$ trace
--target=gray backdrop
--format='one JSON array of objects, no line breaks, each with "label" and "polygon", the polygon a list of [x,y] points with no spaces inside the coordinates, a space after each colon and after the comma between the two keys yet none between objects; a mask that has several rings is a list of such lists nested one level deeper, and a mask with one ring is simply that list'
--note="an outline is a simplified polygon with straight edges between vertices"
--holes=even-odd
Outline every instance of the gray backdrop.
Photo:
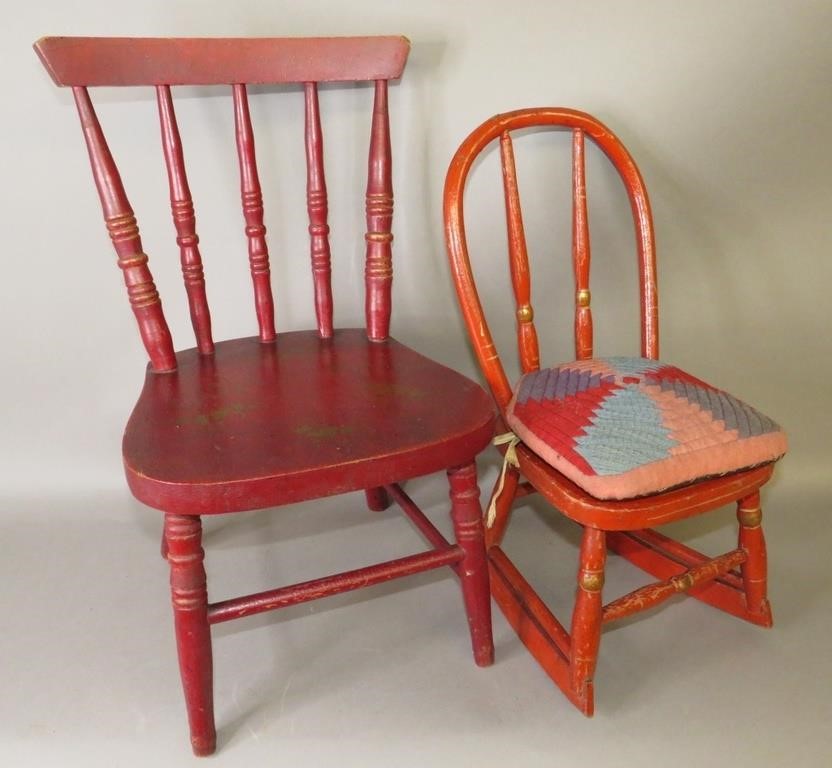
[{"label": "gray backdrop", "polygon": [[[40,537],[31,520],[69,527],[79,521],[125,521],[125,508],[135,517],[119,532],[129,538],[138,524],[148,541],[155,537],[155,518],[134,508],[124,487],[119,450],[121,430],[140,386],[145,359],[101,217],[70,92],[54,87],[29,46],[40,35],[295,35],[402,33],[414,45],[404,78],[391,92],[395,200],[394,336],[459,369],[476,375],[452,291],[442,237],[441,200],[445,170],[455,149],[468,132],[493,113],[531,105],[564,105],[594,113],[618,134],[638,162],[652,198],[658,246],[662,357],[756,405],[787,428],[792,446],[773,483],[781,532],[800,522],[805,531],[779,552],[779,572],[799,574],[804,542],[813,542],[820,574],[828,504],[829,426],[832,157],[829,140],[832,117],[832,3],[760,0],[587,2],[404,2],[152,1],[128,3],[43,1],[6,8],[3,36],[2,200],[4,248],[0,311],[3,356],[0,482],[4,527],[24,543]],[[217,339],[256,333],[240,209],[230,100],[222,88],[199,100],[186,88],[174,91],[194,198]],[[280,330],[309,327],[313,321],[305,213],[301,94],[291,91],[255,88],[252,103]],[[533,292],[544,362],[572,357],[568,137],[531,135],[516,149],[535,274]],[[136,214],[178,347],[193,345],[177,263],[152,89],[93,93]],[[362,323],[363,200],[370,89],[326,88],[322,93],[338,325]],[[593,261],[593,303],[598,353],[638,353],[634,250],[628,208],[620,185],[596,151],[588,162]],[[475,170],[468,209],[472,254],[497,337],[510,370],[516,370],[498,169],[494,151]],[[10,565],[12,599],[32,587],[22,575],[55,555],[39,552],[25,565]],[[802,488],[816,524],[802,523],[787,499]],[[56,603],[64,601],[57,572],[43,588]],[[818,661],[828,678],[828,656],[800,667],[808,682]],[[785,602],[803,589],[798,575]]]}]

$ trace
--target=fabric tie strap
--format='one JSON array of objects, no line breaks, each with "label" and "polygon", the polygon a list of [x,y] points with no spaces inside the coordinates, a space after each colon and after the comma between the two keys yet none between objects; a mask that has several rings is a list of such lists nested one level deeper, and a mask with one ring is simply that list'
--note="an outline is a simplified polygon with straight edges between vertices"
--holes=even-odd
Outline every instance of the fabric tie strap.
[{"label": "fabric tie strap", "polygon": [[497,499],[501,496],[504,486],[506,473],[509,466],[519,469],[519,464],[516,452],[516,447],[520,442],[520,438],[511,431],[493,437],[492,444],[496,446],[507,445],[498,483],[494,493],[492,495],[488,508],[486,518],[486,525],[489,529],[493,524],[496,517],[496,507]]}]

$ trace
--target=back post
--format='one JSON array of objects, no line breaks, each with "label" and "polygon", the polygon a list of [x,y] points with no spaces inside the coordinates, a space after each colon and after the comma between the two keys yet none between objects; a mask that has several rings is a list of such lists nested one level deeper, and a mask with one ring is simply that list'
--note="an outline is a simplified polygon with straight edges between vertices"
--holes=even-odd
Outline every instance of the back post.
[{"label": "back post", "polygon": [[539,370],[539,348],[531,299],[531,280],[516,170],[512,138],[507,130],[500,135],[500,150],[505,202],[511,280],[515,296],[518,340],[518,349],[522,373]]},{"label": "back post", "polygon": [[109,149],[86,87],[76,86],[72,88],[107,229],[118,258],[118,265],[122,271],[130,303],[138,324],[141,337],[150,359],[151,367],[156,372],[174,371],[177,365],[171,337],[163,312],[160,298],[148,266],[148,257],[144,252],[135,216],[126,196],[120,176]]},{"label": "back post", "polygon": [[309,220],[310,250],[314,289],[316,316],[319,334],[323,338],[331,338],[333,331],[333,304],[331,284],[331,261],[328,219],[328,201],[323,160],[323,140],[321,126],[317,83],[308,82],[304,84],[305,96],[305,140],[307,171],[307,208]]},{"label": "back post", "polygon": [[590,262],[590,245],[587,206],[585,162],[585,143],[583,130],[579,128],[573,129],[572,154],[573,217],[572,222],[572,252],[575,281],[575,311],[574,326],[576,359],[580,360],[592,358],[593,353],[593,325],[590,305],[591,297],[589,286]]},{"label": "back post", "polygon": [[183,151],[169,85],[158,85],[156,89],[163,150],[168,177],[172,218],[176,232],[176,242],[180,249],[180,263],[188,300],[191,320],[200,354],[212,354],[214,350],[212,337],[210,312],[207,300],[202,260],[199,248],[199,238],[196,232],[195,212],[185,169]]},{"label": "back post", "polygon": [[232,85],[235,121],[235,131],[240,170],[242,208],[245,222],[245,231],[248,241],[249,261],[254,290],[255,306],[259,329],[260,342],[273,342],[276,337],[268,248],[266,243],[262,194],[256,162],[254,137],[250,116],[246,86],[240,83]]},{"label": "back post", "polygon": [[366,197],[366,219],[367,223],[365,273],[365,312],[368,338],[373,341],[382,341],[388,338],[391,312],[392,262],[392,224],[393,208],[392,167],[388,104],[388,85],[386,80],[376,80],[368,168],[368,179]]}]

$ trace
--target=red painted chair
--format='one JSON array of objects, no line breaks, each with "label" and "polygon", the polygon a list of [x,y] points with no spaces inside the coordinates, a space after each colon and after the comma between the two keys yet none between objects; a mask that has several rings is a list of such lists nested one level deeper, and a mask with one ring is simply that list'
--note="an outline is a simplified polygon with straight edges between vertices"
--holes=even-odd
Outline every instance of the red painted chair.
[{"label": "red painted chair", "polygon": [[[492,496],[486,533],[493,596],[526,646],[568,698],[587,716],[593,713],[593,680],[603,623],[652,607],[680,591],[765,628],[773,621],[766,596],[766,553],[761,523],[760,488],[772,475],[773,463],[785,450],[785,436],[773,422],[734,398],[673,367],[658,363],[657,292],[653,229],[646,189],[634,161],[612,132],[588,114],[566,109],[540,108],[501,114],[483,123],[462,144],[451,162],[446,181],[444,203],[446,239],[455,284],[471,341],[500,412],[506,436],[496,441],[506,455],[503,474]],[[567,129],[572,133],[573,255],[575,278],[575,361],[541,371],[530,297],[530,278],[511,132],[536,127]],[[615,167],[627,190],[634,218],[641,291],[641,358],[594,358],[589,283],[590,258],[584,162],[585,138],[593,140]],[[499,142],[505,198],[510,268],[516,308],[519,353],[523,377],[513,389],[498,357],[473,278],[466,239],[463,194],[472,164],[492,142]],[[575,604],[569,631],[560,624],[500,547],[514,500],[534,492],[583,527]],[[737,549],[711,559],[653,530],[652,526],[701,514],[736,501],[740,536]],[[604,605],[601,601],[607,548],[661,580]],[[694,439],[683,438],[683,431],[692,425]]]},{"label": "red painted chair", "polygon": [[[387,82],[401,76],[410,44],[402,37],[311,39],[138,39],[44,38],[34,47],[57,85],[72,87],[106,223],[150,362],[143,391],[126,428],[122,450],[129,487],[139,500],[164,512],[163,553],[169,562],[177,645],[194,752],[201,756],[215,751],[210,625],[444,566],[451,566],[460,577],[476,664],[493,662],[488,579],[474,457],[493,436],[493,407],[480,386],[390,339],[392,186]],[[209,604],[201,541],[201,515],[236,512],[285,504],[363,489],[371,510],[383,510],[394,499],[431,545],[428,551],[320,579]],[[217,342],[213,341],[194,212],[170,86],[228,84],[234,117],[244,219],[259,336]],[[317,331],[276,333],[265,226],[246,83],[298,83],[298,105],[304,102],[308,213]],[[155,86],[161,129],[161,146],[170,186],[170,203],[197,347],[175,353],[132,210],[87,91],[89,86]],[[333,330],[326,190],[318,90],[321,81],[366,81],[374,90],[366,197],[366,330]],[[447,470],[456,543],[449,543],[402,490],[400,480]]]}]

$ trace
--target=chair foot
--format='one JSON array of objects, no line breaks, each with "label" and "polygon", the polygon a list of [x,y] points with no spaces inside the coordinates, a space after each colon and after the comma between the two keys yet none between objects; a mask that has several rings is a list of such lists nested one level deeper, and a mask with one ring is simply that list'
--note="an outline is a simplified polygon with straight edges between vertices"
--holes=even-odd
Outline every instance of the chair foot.
[{"label": "chair foot", "polygon": [[382,486],[365,490],[366,501],[368,508],[372,511],[379,512],[384,511],[390,506],[391,501],[387,492]]},{"label": "chair foot", "polygon": [[206,757],[212,755],[216,750],[216,737],[214,736],[204,738],[198,737],[192,737],[191,741],[193,754],[197,757]]},{"label": "chair foot", "polygon": [[450,487],[451,513],[456,540],[465,555],[459,566],[459,573],[471,637],[475,663],[480,666],[490,666],[494,659],[488,567],[484,544],[484,536],[475,463],[465,465],[448,471]]},{"label": "chair foot", "polygon": [[170,581],[179,664],[189,721],[193,753],[199,756],[211,755],[217,746],[213,710],[212,649],[207,610],[208,606],[206,576],[203,563],[204,553],[201,545],[202,529],[200,517],[168,514],[165,518],[165,538],[168,547],[167,558],[170,565]]},{"label": "chair foot", "polygon": [[574,697],[572,700],[580,712],[585,716],[589,718],[594,717],[594,684],[593,680],[587,680],[582,683],[579,689],[574,691]]}]

